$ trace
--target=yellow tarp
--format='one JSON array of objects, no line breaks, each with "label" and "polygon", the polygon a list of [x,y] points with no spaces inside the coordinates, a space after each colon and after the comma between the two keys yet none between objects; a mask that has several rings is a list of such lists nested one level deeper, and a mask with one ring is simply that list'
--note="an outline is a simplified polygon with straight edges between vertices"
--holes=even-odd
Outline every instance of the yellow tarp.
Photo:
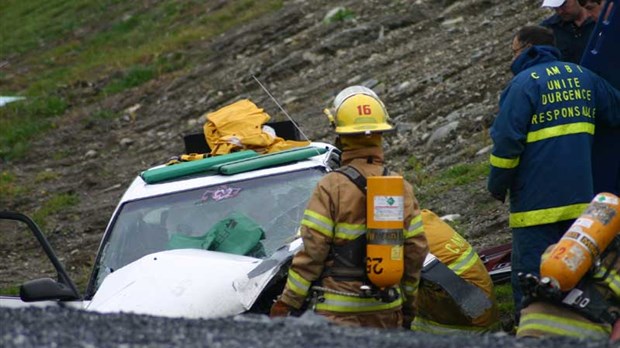
[{"label": "yellow tarp", "polygon": [[269,153],[297,147],[310,145],[308,141],[294,141],[288,140],[275,136],[275,137],[263,130],[263,125],[270,120],[270,116],[248,99],[243,99],[206,115],[206,122],[204,126],[204,133],[208,144],[211,149],[211,155],[220,155],[241,150],[250,149],[262,153]]}]

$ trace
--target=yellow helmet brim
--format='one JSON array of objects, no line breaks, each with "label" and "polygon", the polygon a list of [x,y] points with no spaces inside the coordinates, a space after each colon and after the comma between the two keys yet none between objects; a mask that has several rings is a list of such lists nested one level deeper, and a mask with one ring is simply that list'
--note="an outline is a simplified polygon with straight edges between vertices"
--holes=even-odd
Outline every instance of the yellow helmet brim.
[{"label": "yellow helmet brim", "polygon": [[336,127],[334,131],[338,134],[359,134],[378,133],[389,132],[395,130],[395,128],[387,123],[381,124],[364,124],[345,126]]}]

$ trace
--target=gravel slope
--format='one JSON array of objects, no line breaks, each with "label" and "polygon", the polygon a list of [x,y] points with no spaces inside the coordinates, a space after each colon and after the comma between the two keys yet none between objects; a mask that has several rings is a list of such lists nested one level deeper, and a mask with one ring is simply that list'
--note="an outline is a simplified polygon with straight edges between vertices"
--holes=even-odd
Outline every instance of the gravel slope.
[{"label": "gravel slope", "polygon": [[18,309],[0,308],[0,347],[215,347],[379,347],[456,347],[460,348],[475,347],[578,347],[583,348],[608,347],[607,342],[593,342],[560,338],[540,340],[518,340],[503,333],[493,334],[480,337],[450,336],[437,336],[418,334],[403,330],[387,330],[348,328],[330,325],[315,315],[305,315],[300,318],[270,319],[265,316],[254,315],[223,319],[200,320],[176,319],[128,314],[100,314],[64,308],[50,307],[46,308],[24,308]]}]

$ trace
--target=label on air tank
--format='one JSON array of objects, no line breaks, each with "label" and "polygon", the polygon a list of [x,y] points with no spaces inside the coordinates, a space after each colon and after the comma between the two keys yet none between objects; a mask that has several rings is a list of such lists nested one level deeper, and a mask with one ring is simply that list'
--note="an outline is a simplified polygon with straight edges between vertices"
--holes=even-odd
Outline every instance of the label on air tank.
[{"label": "label on air tank", "polygon": [[378,196],[378,195],[374,197],[374,221],[401,221],[404,219],[403,196]]},{"label": "label on air tank", "polygon": [[582,215],[590,217],[591,219],[599,221],[601,224],[606,225],[610,223],[614,218],[617,214],[616,210],[609,204],[605,203],[595,202],[590,204]]},{"label": "label on air tank", "polygon": [[589,251],[593,258],[599,257],[600,252],[598,246],[595,240],[591,238],[588,234],[584,233],[580,227],[573,225],[570,230],[566,232],[562,239],[566,238],[574,240],[580,245],[584,248]]},{"label": "label on air tank", "polygon": [[573,226],[580,226],[588,228],[591,228],[592,224],[594,223],[593,220],[585,218],[579,218],[574,222]]},{"label": "label on air tank", "polygon": [[571,272],[576,272],[578,268],[584,261],[586,257],[584,250],[577,245],[572,245],[569,249],[564,257],[562,257],[562,261]]},{"label": "label on air tank", "polygon": [[618,205],[619,203],[619,201],[617,197],[615,197],[607,195],[602,194],[598,194],[593,200],[595,202],[603,203],[613,205]]}]

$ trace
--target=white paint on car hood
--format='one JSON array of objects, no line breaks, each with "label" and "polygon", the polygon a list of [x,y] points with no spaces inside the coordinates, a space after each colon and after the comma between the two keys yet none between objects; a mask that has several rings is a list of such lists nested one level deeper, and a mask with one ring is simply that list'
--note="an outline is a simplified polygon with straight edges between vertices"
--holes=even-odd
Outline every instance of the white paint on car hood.
[{"label": "white paint on car hood", "polygon": [[[211,251],[190,249],[178,249],[150,254],[108,275],[86,309],[101,312],[127,312],[172,317],[199,318],[215,318],[235,315],[244,312],[248,303],[239,297],[234,286],[235,279],[243,278],[260,263],[260,259]],[[260,293],[263,288],[254,289]]]}]

